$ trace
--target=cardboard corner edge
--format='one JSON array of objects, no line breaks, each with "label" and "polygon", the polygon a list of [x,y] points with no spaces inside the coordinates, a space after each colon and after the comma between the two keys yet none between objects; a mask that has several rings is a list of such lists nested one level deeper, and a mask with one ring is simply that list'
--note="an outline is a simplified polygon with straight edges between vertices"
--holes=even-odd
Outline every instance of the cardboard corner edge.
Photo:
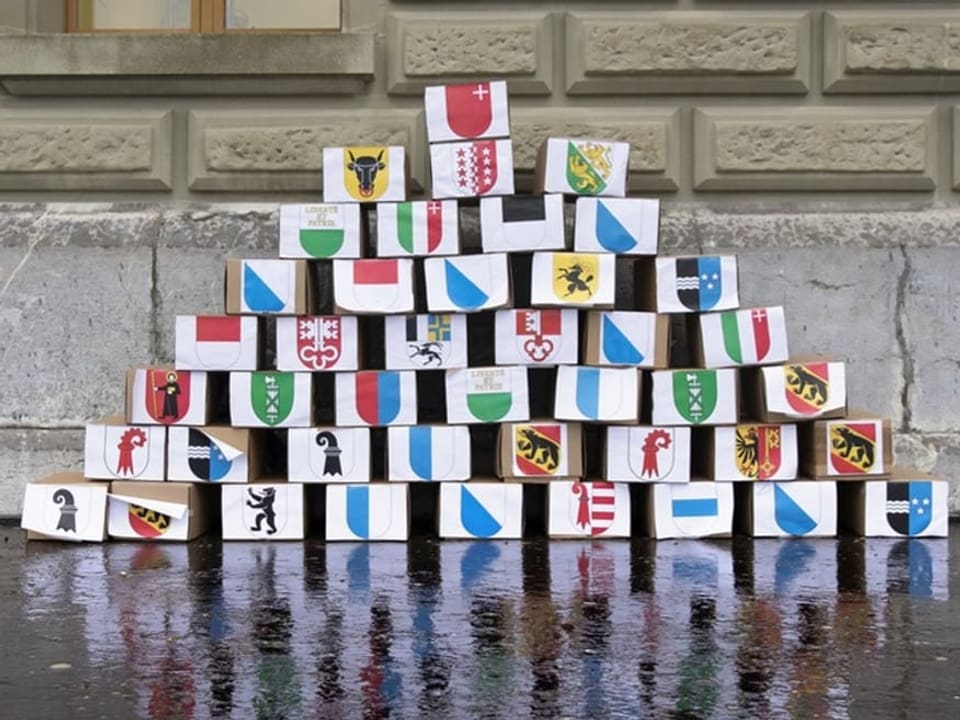
[{"label": "cardboard corner edge", "polygon": [[224,308],[226,314],[241,314],[240,299],[240,277],[241,259],[229,257],[225,259],[224,274]]},{"label": "cardboard corner edge", "polygon": [[136,374],[139,368],[127,368],[125,375],[124,415],[124,420],[125,424],[131,424],[133,417],[133,391]]},{"label": "cardboard corner edge", "polygon": [[547,149],[550,138],[545,138],[539,146],[535,157],[532,190],[533,194],[541,194],[545,193],[546,175]]}]

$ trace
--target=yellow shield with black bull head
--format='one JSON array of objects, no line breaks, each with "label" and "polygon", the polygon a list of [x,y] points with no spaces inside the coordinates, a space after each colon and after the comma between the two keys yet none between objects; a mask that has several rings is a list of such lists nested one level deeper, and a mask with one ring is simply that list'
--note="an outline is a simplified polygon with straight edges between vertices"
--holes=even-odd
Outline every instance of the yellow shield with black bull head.
[{"label": "yellow shield with black bull head", "polygon": [[345,188],[351,197],[362,202],[375,201],[383,195],[388,186],[391,169],[389,161],[389,149],[385,146],[356,146],[343,148],[343,179]]}]

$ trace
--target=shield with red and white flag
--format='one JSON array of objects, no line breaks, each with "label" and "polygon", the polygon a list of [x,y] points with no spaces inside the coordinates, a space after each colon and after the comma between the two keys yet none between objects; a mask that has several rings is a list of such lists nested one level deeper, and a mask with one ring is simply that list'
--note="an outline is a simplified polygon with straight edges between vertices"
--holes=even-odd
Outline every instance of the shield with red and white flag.
[{"label": "shield with red and white flag", "polygon": [[511,140],[481,140],[477,141],[436,144],[430,146],[433,197],[437,199],[494,195],[514,195],[514,186],[512,150]]},{"label": "shield with red and white flag", "polygon": [[320,370],[335,366],[341,355],[342,329],[342,319],[337,316],[297,317],[297,355],[304,367]]},{"label": "shield with red and white flag", "polygon": [[176,316],[176,342],[175,365],[177,369],[230,370],[250,370],[256,368],[257,358],[256,348],[257,332],[257,317],[233,315],[228,316]]},{"label": "shield with red and white flag", "polygon": [[378,203],[377,208],[377,256],[382,257],[400,257],[459,254],[459,229],[457,204],[455,200],[440,201],[431,200],[400,203]]},{"label": "shield with red and white flag", "polygon": [[495,81],[452,85],[427,87],[424,94],[427,134],[429,143],[510,136],[507,88],[505,81]]},{"label": "shield with red and white flag", "polygon": [[334,294],[336,307],[348,312],[378,314],[412,312],[414,307],[412,259],[383,258],[382,259],[334,260]]},{"label": "shield with red and white flag", "polygon": [[589,529],[590,535],[595,536],[603,534],[613,523],[616,515],[616,496],[614,483],[597,481],[588,483],[580,482],[573,483],[571,491],[577,499],[575,521],[577,527],[585,531]]},{"label": "shield with red and white flag", "polygon": [[533,365],[576,364],[578,360],[577,310],[568,309],[517,309],[498,311],[496,317],[496,342],[495,355],[497,365],[522,364]]}]

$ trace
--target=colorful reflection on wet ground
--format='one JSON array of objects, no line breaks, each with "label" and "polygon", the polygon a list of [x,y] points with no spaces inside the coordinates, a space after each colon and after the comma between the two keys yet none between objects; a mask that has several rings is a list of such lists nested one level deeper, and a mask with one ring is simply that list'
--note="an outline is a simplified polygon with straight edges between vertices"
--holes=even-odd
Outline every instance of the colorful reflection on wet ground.
[{"label": "colorful reflection on wet ground", "polygon": [[960,710],[960,607],[957,591],[960,526],[953,525],[950,540],[841,539],[837,540],[630,541],[414,542],[407,544],[229,544],[204,539],[189,545],[121,544],[74,546],[24,542],[16,529],[0,529],[0,580],[5,636],[1,678],[4,717],[19,718],[520,718],[845,718],[956,717]]}]

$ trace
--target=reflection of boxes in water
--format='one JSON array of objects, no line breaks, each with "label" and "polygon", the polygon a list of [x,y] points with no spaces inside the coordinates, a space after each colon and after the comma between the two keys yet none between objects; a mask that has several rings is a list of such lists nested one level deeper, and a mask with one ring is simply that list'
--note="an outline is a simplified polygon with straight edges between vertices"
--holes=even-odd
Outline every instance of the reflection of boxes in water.
[{"label": "reflection of boxes in water", "polygon": [[356,260],[333,260],[334,308],[338,314],[386,314],[409,313],[414,311],[414,302],[413,260],[400,258],[376,258]]},{"label": "reflection of boxes in water", "polygon": [[246,483],[256,480],[260,470],[263,449],[260,436],[250,430],[231,427],[208,427],[199,428],[171,427],[168,433],[168,456],[167,479],[174,481],[227,483]]},{"label": "reflection of boxes in water", "polygon": [[585,359],[584,364],[594,366],[627,366],[647,368],[666,368],[669,363],[670,329],[669,316],[645,312],[609,311],[592,311],[586,314]]},{"label": "reflection of boxes in water", "polygon": [[529,420],[529,406],[527,372],[526,367],[506,366],[502,367],[483,367],[449,370],[446,374],[446,392],[447,422],[451,424],[461,424],[524,421]]},{"label": "reflection of boxes in water", "polygon": [[798,358],[784,365],[770,366],[744,371],[745,398],[750,415],[766,422],[788,422],[792,420],[805,420],[844,417],[847,411],[847,404],[844,363],[831,361],[824,358]]},{"label": "reflection of boxes in water", "polygon": [[707,368],[759,365],[785,362],[789,358],[784,312],[781,306],[756,308],[700,314],[698,323],[691,323],[692,334],[691,345],[699,364]]},{"label": "reflection of boxes in water", "polygon": [[543,365],[576,364],[578,360],[579,342],[577,309],[512,309],[496,311],[495,360],[497,365]]},{"label": "reflection of boxes in water", "polygon": [[191,540],[205,533],[211,524],[213,508],[212,485],[174,482],[157,483],[149,482],[114,481],[111,485],[108,515],[108,532],[111,538],[140,540],[177,541]]},{"label": "reflection of boxes in water", "polygon": [[463,481],[471,478],[471,450],[469,429],[465,426],[429,425],[418,425],[406,427],[390,427],[387,431],[387,481]]},{"label": "reflection of boxes in water", "polygon": [[644,486],[647,511],[646,528],[647,535],[658,539],[671,538],[728,537],[732,534],[733,514],[734,509],[733,484],[725,483],[695,481],[688,483],[660,483]]},{"label": "reflection of boxes in water", "polygon": [[225,272],[225,311],[229,314],[303,315],[312,312],[313,301],[311,285],[306,262],[302,260],[270,259],[249,259],[227,258]]},{"label": "reflection of boxes in water", "polygon": [[362,203],[379,202],[404,202],[407,198],[409,171],[405,148],[401,146],[353,146],[349,147],[323,147],[323,197],[326,202]]},{"label": "reflection of boxes in water", "polygon": [[459,212],[456,200],[430,200],[401,203],[377,203],[377,244],[376,253],[378,257],[411,257],[460,254]]},{"label": "reflection of boxes in water", "polygon": [[533,255],[531,289],[531,304],[535,306],[558,306],[610,308],[614,306],[616,283],[615,268],[616,258],[611,254],[539,252]]},{"label": "reflection of boxes in water", "polygon": [[432,195],[433,199],[466,198],[488,196],[511,195],[515,193],[512,145],[510,139],[501,139],[431,144],[430,149]]},{"label": "reflection of boxes in water", "polygon": [[409,533],[409,485],[402,483],[371,483],[360,485],[338,484],[327,487],[326,506],[326,540],[378,541],[406,541]]},{"label": "reflection of boxes in water", "polygon": [[428,310],[433,313],[450,312],[472,312],[509,306],[511,299],[511,289],[507,255],[501,254],[472,255],[442,258],[427,258],[424,262],[424,272]]},{"label": "reflection of boxes in water", "polygon": [[306,205],[281,205],[279,223],[279,257],[284,258],[325,259],[338,258],[358,258],[363,256],[363,248],[366,238],[366,228],[361,218],[360,205],[356,203],[313,203]]},{"label": "reflection of boxes in water", "polygon": [[351,483],[370,482],[371,476],[370,429],[365,427],[318,427],[314,428],[291,428],[287,435],[287,474],[290,482]]},{"label": "reflection of boxes in water", "polygon": [[417,421],[417,391],[415,371],[362,371],[355,373],[336,373],[336,400],[335,416],[337,426],[369,426],[414,425]]},{"label": "reflection of boxes in water", "polygon": [[547,138],[539,149],[536,161],[533,185],[535,194],[545,193],[558,193],[589,196],[625,197],[626,191],[630,147],[629,143],[606,140],[577,138]]},{"label": "reflection of boxes in water", "polygon": [[867,480],[863,482],[838,482],[841,527],[859,535],[889,537],[948,537],[948,484],[945,480],[908,468],[891,468],[890,480]]},{"label": "reflection of boxes in water", "polygon": [[425,117],[428,143],[487,138],[508,137],[510,133],[507,81],[493,81],[426,87],[424,91]]},{"label": "reflection of boxes in water", "polygon": [[696,256],[674,257],[659,256],[637,262],[636,279],[641,309],[663,313],[688,313],[736,309],[739,305],[737,256]]},{"label": "reflection of boxes in water", "polygon": [[737,389],[737,371],[732,369],[692,369],[661,370],[652,372],[652,422],[657,425],[727,425],[736,423],[738,419]]},{"label": "reflection of boxes in water", "polygon": [[879,478],[888,477],[893,463],[891,421],[857,411],[842,419],[821,420],[801,425],[801,437],[803,449],[801,469],[803,473],[817,479],[863,478],[872,477]]},{"label": "reflection of boxes in water", "polygon": [[439,537],[455,539],[522,539],[523,519],[523,485],[512,483],[471,481],[463,483],[444,483],[440,485],[439,508]]},{"label": "reflection of boxes in water", "polygon": [[594,538],[629,537],[631,529],[631,514],[629,486],[603,481],[580,482],[574,479],[556,479],[547,484],[548,514],[548,535],[553,538]]},{"label": "reflection of boxes in water", "polygon": [[27,540],[53,540],[101,542],[106,539],[107,524],[106,520],[108,483],[91,481],[76,472],[60,472],[26,484],[20,526],[27,531]]},{"label": "reflection of boxes in water", "polygon": [[481,198],[480,203],[480,223],[483,252],[521,252],[551,250],[562,250],[566,249],[563,201],[563,195],[530,195]]},{"label": "reflection of boxes in water", "polygon": [[738,485],[736,489],[736,526],[738,532],[755,537],[834,537],[837,533],[837,483],[830,481],[794,480],[786,482],[761,482]]},{"label": "reflection of boxes in water", "polygon": [[737,425],[705,428],[699,431],[696,441],[700,463],[697,469],[698,474],[715,481],[794,480],[798,473],[798,445],[796,424],[769,424],[744,422]]},{"label": "reflection of boxes in water", "polygon": [[354,371],[359,369],[359,339],[357,318],[350,316],[329,315],[319,316],[279,317],[276,321],[276,367],[282,371]]},{"label": "reflection of boxes in water", "polygon": [[223,370],[252,371],[258,368],[260,353],[258,318],[252,316],[178,315],[176,319],[176,337],[175,368],[189,370]]},{"label": "reflection of boxes in water", "polygon": [[502,478],[523,478],[549,480],[559,477],[578,478],[583,477],[583,438],[580,424],[559,422],[547,419],[521,423],[505,423],[500,426],[498,442],[497,475]]},{"label": "reflection of boxes in water", "polygon": [[606,443],[604,472],[606,480],[620,482],[645,482],[686,483],[690,481],[691,459],[691,431],[689,427],[675,427],[635,426],[623,427],[611,426],[606,428]]},{"label": "reflection of boxes in water", "polygon": [[304,488],[302,484],[287,483],[258,483],[246,485],[223,486],[221,497],[222,535],[224,540],[302,540],[305,534]]},{"label": "reflection of boxes in water", "polygon": [[638,419],[640,400],[639,370],[632,368],[606,368],[571,366],[558,366],[554,409],[554,416],[559,420],[570,420],[590,422],[604,422],[635,423]]},{"label": "reflection of boxes in water", "polygon": [[231,424],[236,427],[309,427],[312,421],[312,374],[305,372],[283,372],[263,371],[248,373],[244,372],[230,373],[230,412]]},{"label": "reflection of boxes in water", "polygon": [[578,252],[605,252],[627,255],[656,255],[658,246],[660,203],[659,199],[579,197],[576,203],[574,250]]},{"label": "reflection of boxes in water", "polygon": [[182,425],[201,426],[207,424],[209,412],[209,396],[207,380],[207,373],[198,371],[180,371],[167,367],[128,369],[126,381],[126,421],[131,424],[146,425]]},{"label": "reflection of boxes in water", "polygon": [[468,362],[468,347],[467,320],[464,314],[423,314],[386,317],[384,323],[386,370],[405,370],[465,368]]},{"label": "reflection of boxes in water", "polygon": [[121,479],[161,481],[165,479],[165,458],[167,438],[167,428],[160,426],[133,426],[125,424],[122,417],[108,417],[85,426],[84,461],[83,475],[91,479]]}]

